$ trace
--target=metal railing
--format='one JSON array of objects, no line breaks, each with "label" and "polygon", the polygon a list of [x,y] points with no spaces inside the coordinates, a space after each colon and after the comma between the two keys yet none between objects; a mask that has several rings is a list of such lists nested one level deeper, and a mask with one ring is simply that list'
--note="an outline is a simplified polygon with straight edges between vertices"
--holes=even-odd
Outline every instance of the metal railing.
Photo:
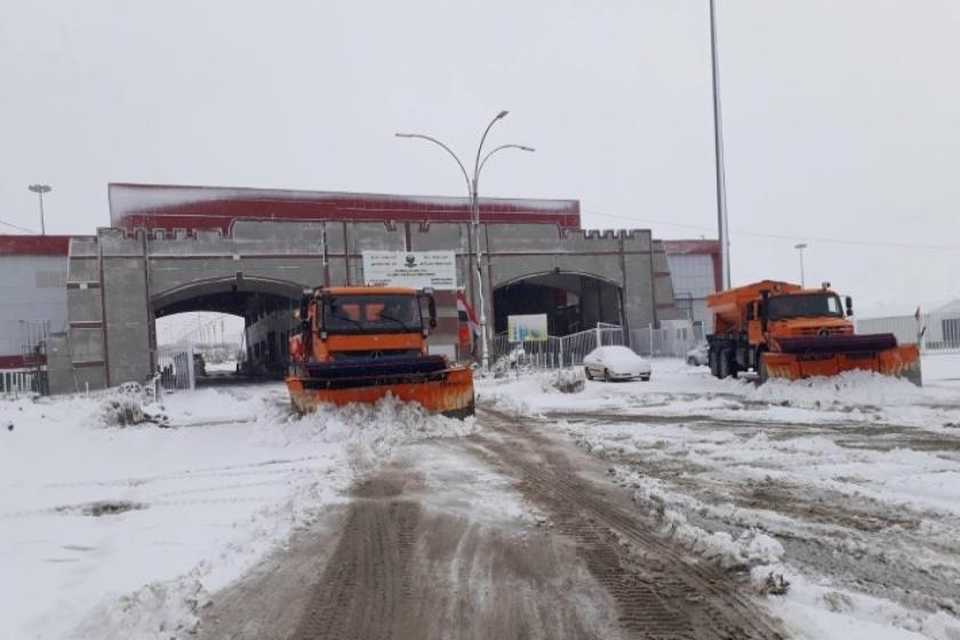
[{"label": "metal railing", "polygon": [[196,385],[196,373],[194,367],[194,352],[193,345],[162,346],[157,352],[157,359],[159,370],[160,384],[165,389],[194,389]]},{"label": "metal railing", "polygon": [[685,357],[688,352],[705,339],[696,332],[683,332],[673,328],[664,328],[656,329],[649,327],[648,328],[631,331],[631,346],[638,354],[650,357]]},{"label": "metal railing", "polygon": [[580,365],[587,354],[599,345],[624,345],[625,341],[624,331],[620,326],[606,323],[599,323],[597,327],[564,336],[548,336],[546,340],[510,342],[505,332],[494,336],[491,355],[493,363],[504,361],[512,366],[529,366],[539,368],[560,368]]}]

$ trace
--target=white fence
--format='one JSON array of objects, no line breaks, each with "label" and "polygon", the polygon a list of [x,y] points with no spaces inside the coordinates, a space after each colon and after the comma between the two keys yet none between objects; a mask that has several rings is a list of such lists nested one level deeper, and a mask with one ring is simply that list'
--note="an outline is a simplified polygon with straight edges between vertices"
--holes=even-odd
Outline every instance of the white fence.
[{"label": "white fence", "polygon": [[695,331],[672,328],[665,328],[655,329],[649,326],[648,328],[631,331],[631,348],[639,354],[651,357],[685,357],[688,351],[704,340],[703,331]]},{"label": "white fence", "polygon": [[[893,333],[901,344],[919,343],[923,352],[960,351],[960,312],[955,313],[937,313],[923,314],[918,318],[913,315],[863,319],[856,319],[857,333],[869,334],[874,333]],[[922,337],[918,336],[922,330]]]},{"label": "white fence", "polygon": [[18,369],[14,370],[6,370],[0,371],[0,395],[7,396],[19,396],[20,394],[35,393],[45,393],[45,380],[46,372],[35,369]]}]

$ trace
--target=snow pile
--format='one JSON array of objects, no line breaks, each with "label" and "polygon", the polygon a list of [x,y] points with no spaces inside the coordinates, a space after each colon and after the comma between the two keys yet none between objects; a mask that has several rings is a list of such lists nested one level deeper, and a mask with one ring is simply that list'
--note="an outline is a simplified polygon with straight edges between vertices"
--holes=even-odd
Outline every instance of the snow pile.
[{"label": "snow pile", "polygon": [[793,381],[782,379],[771,379],[762,385],[747,387],[745,397],[750,400],[766,402],[771,404],[788,403],[792,406],[820,409],[835,406],[866,405],[870,406],[905,405],[920,402],[927,399],[923,389],[903,379],[866,371],[847,371],[832,377],[818,377]]},{"label": "snow pile", "polygon": [[562,393],[580,393],[585,389],[586,381],[582,373],[574,369],[562,369],[550,375],[547,379],[543,381],[542,389],[546,392],[558,391]]},{"label": "snow pile", "polygon": [[635,503],[660,522],[662,534],[677,541],[694,553],[726,569],[748,570],[755,567],[776,564],[782,560],[785,552],[783,546],[770,535],[755,529],[743,530],[737,538],[725,531],[711,532],[691,524],[681,512],[667,508],[669,496],[659,489],[656,481],[638,478],[633,496]]},{"label": "snow pile", "polygon": [[477,431],[479,425],[473,417],[460,420],[429,413],[418,404],[401,402],[391,395],[373,405],[351,404],[344,407],[325,406],[312,413],[292,422],[284,431],[289,438],[291,429],[301,432],[296,438],[307,432],[309,438],[332,444],[344,445],[351,456],[351,463],[357,472],[368,469],[388,458],[396,448],[402,445],[424,440],[465,436]]},{"label": "snow pile", "polygon": [[77,637],[104,640],[127,640],[134,638],[141,640],[168,640],[196,635],[200,623],[199,610],[211,601],[201,582],[194,577],[189,577],[165,582],[153,582],[116,601],[101,603],[78,627],[73,634]]},{"label": "snow pile", "polygon": [[766,601],[773,614],[783,620],[790,637],[807,640],[941,640],[960,640],[960,620],[945,611],[933,613],[909,609],[890,601],[817,583],[784,565],[771,567],[761,566],[752,570],[751,579],[756,588],[762,590],[769,581],[772,567],[775,576],[781,575],[789,585],[788,593],[781,597],[771,597]]}]

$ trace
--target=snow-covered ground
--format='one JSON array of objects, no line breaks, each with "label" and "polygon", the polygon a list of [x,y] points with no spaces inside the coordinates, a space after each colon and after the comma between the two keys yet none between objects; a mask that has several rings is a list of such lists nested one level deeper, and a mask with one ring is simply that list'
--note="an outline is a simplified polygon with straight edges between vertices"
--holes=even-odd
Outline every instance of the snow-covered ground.
[{"label": "snow-covered ground", "polygon": [[[539,425],[609,463],[611,479],[632,492],[637,508],[660,518],[664,532],[717,562],[750,566],[758,585],[773,573],[791,582],[787,595],[767,597],[770,608],[784,619],[794,637],[825,640],[926,638],[960,640],[960,354],[925,357],[925,387],[865,374],[849,374],[836,379],[770,383],[760,387],[747,380],[713,380],[705,370],[674,361],[655,361],[651,382],[611,383],[587,382],[582,393],[560,393],[551,386],[552,373],[478,381],[481,401],[538,418]],[[426,416],[413,407],[389,402],[373,407],[323,411],[300,420],[291,417],[282,384],[182,391],[144,408],[158,422],[122,427],[113,419],[118,394],[0,401],[0,638],[166,638],[186,636],[210,594],[236,579],[301,528],[344,501],[343,492],[357,475],[372,469],[409,443],[474,432],[480,424]],[[521,519],[523,506],[510,498],[507,479],[479,474],[486,486],[468,507]],[[463,452],[445,462],[434,460],[426,483],[439,486],[467,460]],[[463,499],[438,492],[433,499],[448,504]],[[405,447],[405,455],[418,455],[416,447]]]},{"label": "snow-covered ground", "polygon": [[753,565],[754,580],[761,586],[770,574],[784,576],[791,584],[787,594],[768,598],[774,613],[782,617],[795,637],[822,640],[907,638],[960,639],[960,385],[960,354],[930,356],[924,360],[925,387],[864,373],[850,373],[832,380],[773,381],[761,387],[747,380],[715,380],[704,367],[695,368],[678,361],[655,361],[651,382],[612,383],[588,382],[581,393],[560,393],[552,387],[553,374],[534,374],[482,381],[481,396],[503,408],[540,418],[543,427],[565,433],[579,446],[611,464],[610,476],[632,491],[637,507],[660,518],[665,532],[719,563]]},{"label": "snow-covered ground", "polygon": [[0,402],[0,566],[0,638],[182,638],[209,593],[229,583],[289,537],[292,529],[309,523],[328,506],[343,500],[340,493],[355,476],[386,457],[400,444],[472,431],[474,423],[424,416],[416,408],[387,401],[375,407],[323,411],[300,420],[291,418],[285,388],[281,385],[177,393],[146,407],[147,414],[167,416],[168,429],[150,423],[126,427],[116,426],[104,410],[112,397],[96,396]]}]

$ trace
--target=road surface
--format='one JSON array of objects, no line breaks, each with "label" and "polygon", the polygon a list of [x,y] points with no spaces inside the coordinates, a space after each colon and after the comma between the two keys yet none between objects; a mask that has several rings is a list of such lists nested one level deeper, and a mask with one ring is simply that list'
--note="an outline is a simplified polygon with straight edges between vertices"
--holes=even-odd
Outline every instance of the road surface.
[{"label": "road surface", "polygon": [[[202,612],[201,638],[323,640],[636,638],[647,640],[784,638],[780,623],[770,616],[744,573],[723,570],[659,534],[656,520],[636,509],[627,490],[613,481],[607,467],[561,436],[550,433],[535,421],[502,413],[489,406],[479,411],[480,432],[467,438],[431,441],[400,450],[389,464],[371,470],[356,481],[342,504],[331,507],[310,526],[298,531],[289,545],[223,592]],[[522,504],[525,515],[516,514],[512,503]]]}]

